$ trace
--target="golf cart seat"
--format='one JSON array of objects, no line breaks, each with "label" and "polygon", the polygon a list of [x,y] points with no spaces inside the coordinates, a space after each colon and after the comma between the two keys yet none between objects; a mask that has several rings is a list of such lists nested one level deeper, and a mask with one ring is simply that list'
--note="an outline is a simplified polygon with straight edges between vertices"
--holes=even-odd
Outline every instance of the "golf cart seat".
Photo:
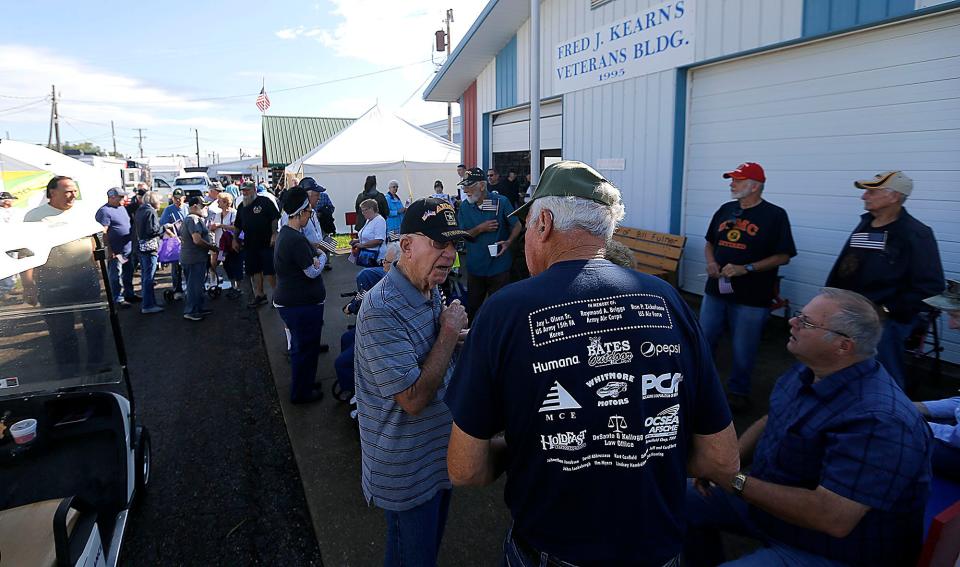
[{"label": "golf cart seat", "polygon": [[[68,565],[73,566],[88,544],[95,527],[96,514],[80,512],[73,505],[73,497],[38,502],[0,511],[0,564],[5,565],[51,567]],[[96,542],[99,547],[99,534],[96,534]]]}]

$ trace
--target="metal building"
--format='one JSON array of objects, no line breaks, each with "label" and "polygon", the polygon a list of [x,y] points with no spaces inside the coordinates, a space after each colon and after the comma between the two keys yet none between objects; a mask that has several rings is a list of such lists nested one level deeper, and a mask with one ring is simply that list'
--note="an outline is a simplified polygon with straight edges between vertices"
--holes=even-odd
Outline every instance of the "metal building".
[{"label": "metal building", "polygon": [[[703,236],[713,211],[728,198],[727,184],[719,175],[743,161],[761,162],[768,176],[764,197],[788,210],[800,254],[783,270],[782,294],[799,308],[817,292],[862,211],[862,203],[852,181],[889,169],[903,169],[916,183],[906,209],[934,230],[947,277],[960,278],[960,0],[543,0],[540,15],[541,165],[563,157],[591,164],[623,190],[627,225],[688,236],[680,282],[684,290],[703,293]],[[427,89],[425,100],[461,103],[464,163],[481,167],[507,167],[529,155],[530,76],[537,68],[530,58],[530,0],[491,0]],[[944,334],[945,359],[960,363],[960,332]]]}]

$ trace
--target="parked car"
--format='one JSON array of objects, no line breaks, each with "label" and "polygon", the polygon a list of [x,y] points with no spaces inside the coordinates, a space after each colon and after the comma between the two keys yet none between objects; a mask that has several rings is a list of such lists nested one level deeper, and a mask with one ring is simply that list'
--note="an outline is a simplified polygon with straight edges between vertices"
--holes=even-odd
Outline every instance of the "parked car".
[{"label": "parked car", "polygon": [[179,189],[183,190],[185,195],[188,199],[194,196],[205,196],[209,188],[211,182],[207,174],[203,173],[190,173],[176,178],[173,189]]}]

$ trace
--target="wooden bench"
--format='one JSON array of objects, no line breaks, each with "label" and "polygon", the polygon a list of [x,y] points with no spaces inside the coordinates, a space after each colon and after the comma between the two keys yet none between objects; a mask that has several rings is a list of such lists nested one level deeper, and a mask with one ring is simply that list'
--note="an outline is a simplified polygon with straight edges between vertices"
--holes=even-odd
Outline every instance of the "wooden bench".
[{"label": "wooden bench", "polygon": [[626,227],[618,227],[615,232],[614,239],[628,247],[633,253],[636,270],[662,278],[677,287],[677,274],[681,258],[683,253],[686,237],[653,231]]}]

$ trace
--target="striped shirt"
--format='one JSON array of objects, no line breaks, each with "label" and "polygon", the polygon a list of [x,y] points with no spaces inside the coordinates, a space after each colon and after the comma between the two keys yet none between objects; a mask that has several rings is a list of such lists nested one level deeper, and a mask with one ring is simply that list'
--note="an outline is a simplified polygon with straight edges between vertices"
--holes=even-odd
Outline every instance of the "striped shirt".
[{"label": "striped shirt", "polygon": [[452,418],[443,398],[453,370],[455,359],[451,360],[434,400],[417,417],[406,413],[394,399],[395,395],[407,389],[419,379],[422,364],[433,347],[439,328],[441,300],[438,288],[434,287],[429,301],[416,289],[399,269],[394,268],[365,295],[357,320],[355,351],[355,378],[362,456],[362,486],[367,502],[385,510],[402,511],[413,508],[431,499],[437,491],[451,487],[446,468],[446,453]]}]

